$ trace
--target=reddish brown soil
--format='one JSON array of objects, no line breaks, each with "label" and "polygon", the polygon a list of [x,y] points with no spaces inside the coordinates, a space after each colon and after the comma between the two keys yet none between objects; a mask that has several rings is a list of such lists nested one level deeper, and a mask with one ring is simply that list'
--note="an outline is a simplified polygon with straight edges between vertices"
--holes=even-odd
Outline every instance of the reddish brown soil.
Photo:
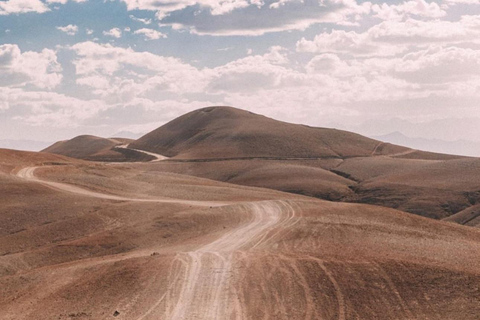
[{"label": "reddish brown soil", "polygon": [[60,141],[41,151],[45,152],[62,155],[73,158],[94,161],[122,162],[131,161],[148,161],[154,159],[145,154],[116,147],[127,144],[134,140],[121,138],[109,138],[111,139],[87,135],[82,135],[69,140]]},{"label": "reddish brown soil", "polygon": [[[246,187],[183,175],[151,171],[154,164],[107,165],[73,161],[68,165],[43,167],[34,171],[35,176],[47,182],[24,179],[11,175],[23,167],[37,166],[43,163],[66,163],[68,159],[45,154],[0,151],[1,166],[0,185],[2,195],[0,202],[0,319],[367,319],[477,319],[480,312],[480,230],[447,222],[433,220],[378,206],[329,202],[267,189]],[[413,186],[422,187],[422,179],[414,180]],[[378,170],[378,178],[391,171]],[[77,193],[78,187],[90,193]],[[168,198],[176,203],[161,202]]]},{"label": "reddish brown soil", "polygon": [[131,148],[141,149],[154,152],[178,159],[188,159],[261,158],[341,158],[359,156],[369,156],[373,154],[388,154],[405,152],[408,148],[386,144],[379,145],[379,141],[367,138],[360,135],[335,129],[317,128],[282,122],[242,110],[229,107],[210,107],[191,112],[176,119],[138,139],[130,144]]}]

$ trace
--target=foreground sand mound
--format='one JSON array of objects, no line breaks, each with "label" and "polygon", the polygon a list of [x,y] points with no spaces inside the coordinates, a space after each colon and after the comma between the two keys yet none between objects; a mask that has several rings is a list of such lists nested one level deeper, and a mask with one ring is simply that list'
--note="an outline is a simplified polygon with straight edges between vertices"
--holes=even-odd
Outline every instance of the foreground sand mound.
[{"label": "foreground sand mound", "polygon": [[78,164],[19,170],[20,177],[0,174],[0,209],[0,320],[37,319],[219,319],[478,319],[480,295],[480,230],[419,217],[388,208],[366,205],[328,202],[266,189],[239,186],[176,174],[145,171],[141,164],[115,165],[82,162]]}]

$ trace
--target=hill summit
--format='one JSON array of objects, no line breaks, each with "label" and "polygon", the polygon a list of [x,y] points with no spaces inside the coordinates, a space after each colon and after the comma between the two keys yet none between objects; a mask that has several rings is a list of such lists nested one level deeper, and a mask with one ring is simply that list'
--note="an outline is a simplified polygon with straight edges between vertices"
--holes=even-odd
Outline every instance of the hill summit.
[{"label": "hill summit", "polygon": [[210,159],[243,158],[341,158],[364,156],[370,156],[374,154],[391,154],[409,150],[406,148],[383,143],[379,149],[379,142],[354,133],[335,129],[317,128],[283,122],[236,108],[235,107],[209,107],[193,111],[177,118],[131,143],[128,147],[157,153],[179,159]]}]

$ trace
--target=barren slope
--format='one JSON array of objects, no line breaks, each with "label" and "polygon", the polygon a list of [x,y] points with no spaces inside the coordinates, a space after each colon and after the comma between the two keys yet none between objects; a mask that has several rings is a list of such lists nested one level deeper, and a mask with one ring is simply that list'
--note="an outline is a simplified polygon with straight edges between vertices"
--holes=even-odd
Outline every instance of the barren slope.
[{"label": "barren slope", "polygon": [[352,187],[354,193],[347,196],[344,200],[354,202],[368,203],[390,207],[432,218],[441,219],[457,213],[480,202],[480,159],[469,158],[439,161],[440,160],[432,160],[394,159],[381,157],[382,158],[369,158],[349,159],[336,168],[335,171],[356,181],[356,185]]},{"label": "barren slope", "polygon": [[154,152],[177,159],[209,159],[267,157],[278,158],[340,158],[358,156],[369,156],[373,154],[386,154],[403,152],[410,149],[383,143],[379,148],[379,142],[353,133],[334,129],[316,128],[282,122],[242,110],[229,107],[210,107],[197,110],[184,115],[151,132],[130,144],[132,148],[140,149]]},{"label": "barren slope", "polygon": [[[19,171],[22,178],[0,174],[2,192],[0,218],[3,229],[0,238],[0,319],[262,319],[477,319],[480,309],[480,269],[477,262],[480,251],[480,230],[418,217],[390,209],[365,205],[326,202],[264,189],[244,187],[175,174],[166,174],[144,171],[145,164],[107,165],[81,163],[72,165],[47,167],[33,171]],[[228,205],[214,207],[220,200]],[[203,205],[199,206],[189,200],[202,201]]]},{"label": "barren slope", "polygon": [[41,151],[67,156],[73,158],[95,161],[110,161],[114,162],[121,161],[148,161],[154,158],[146,154],[124,149],[125,148],[115,148],[117,147],[129,143],[134,140],[121,138],[113,138],[109,139],[88,135],[82,135],[69,140],[60,141]]},{"label": "barren slope", "polygon": [[[316,128],[281,122],[231,107],[211,107],[194,111],[176,119],[130,144],[131,147],[158,152],[171,158],[159,163],[145,165],[147,170],[181,173],[243,185],[261,187],[311,196],[329,200],[368,203],[394,208],[428,217],[439,219],[449,216],[477,203],[476,191],[480,191],[480,180],[479,171],[471,170],[462,171],[461,163],[476,163],[473,158],[424,152],[377,141],[351,133],[332,129]],[[462,183],[464,177],[469,183]]]}]

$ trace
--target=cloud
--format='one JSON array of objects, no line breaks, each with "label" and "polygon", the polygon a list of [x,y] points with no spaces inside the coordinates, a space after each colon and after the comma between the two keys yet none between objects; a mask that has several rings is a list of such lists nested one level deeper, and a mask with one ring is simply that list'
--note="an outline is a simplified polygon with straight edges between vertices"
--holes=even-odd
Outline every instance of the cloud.
[{"label": "cloud", "polygon": [[[66,4],[69,0],[46,0],[46,3],[50,3],[49,4],[53,3]],[[83,3],[89,1],[87,0],[70,0],[72,1],[78,3]]]},{"label": "cloud", "polygon": [[161,38],[165,38],[168,37],[164,34],[156,30],[146,28],[142,28],[142,29],[137,30],[133,33],[136,34],[144,35],[144,36],[146,40],[156,40]]},{"label": "cloud", "polygon": [[384,56],[392,56],[407,49],[403,46],[393,46],[378,42],[375,39],[370,32],[360,33],[352,31],[348,32],[341,30],[333,30],[329,33],[322,33],[318,35],[311,41],[307,40],[304,38],[297,42],[296,46],[297,52],[326,53],[350,53],[359,56],[379,55]]},{"label": "cloud", "polygon": [[116,38],[120,38],[122,36],[122,32],[121,29],[117,28],[113,28],[107,31],[103,31],[103,35],[112,37]]},{"label": "cloud", "polygon": [[44,49],[40,52],[27,51],[22,53],[19,47],[15,44],[0,45],[0,86],[16,87],[20,87],[28,85],[32,85],[39,88],[52,89],[59,85],[62,79],[62,69],[60,64],[58,63],[55,51],[48,49]]},{"label": "cloud", "polygon": [[196,34],[205,35],[248,35],[252,36],[261,35],[270,32],[275,32],[289,30],[303,30],[316,23],[353,24],[363,15],[369,13],[371,4],[367,2],[360,5],[354,0],[289,0],[285,1],[269,0],[265,1],[255,0],[203,0],[199,1],[185,0],[121,0],[126,3],[128,10],[149,10],[156,11],[157,19],[161,20],[161,25],[167,25],[177,30],[184,29]]},{"label": "cloud", "polygon": [[71,36],[75,35],[78,31],[78,26],[70,24],[71,25],[69,25],[62,27],[59,26],[55,28],[57,29],[67,34],[67,35],[71,35]]},{"label": "cloud", "polygon": [[212,69],[208,74],[208,85],[206,88],[207,92],[214,93],[225,93],[238,92],[251,93],[256,92],[263,88],[268,88],[281,87],[284,83],[297,75],[296,71],[290,69],[286,66],[289,62],[284,48],[276,46],[270,48],[268,52],[263,55],[253,55],[242,58]]},{"label": "cloud", "polygon": [[151,19],[139,18],[133,15],[129,15],[129,16],[132,20],[140,22],[144,24],[148,25],[152,23],[152,20]]},{"label": "cloud", "polygon": [[42,13],[46,12],[51,10],[43,3],[39,0],[9,0],[5,1],[0,1],[0,15],[18,14],[31,12]]},{"label": "cloud", "polygon": [[[69,0],[46,0],[45,3],[39,0],[8,0],[4,1],[0,1],[0,15],[18,14],[29,13],[44,13],[50,11],[49,7],[45,4],[65,4]],[[70,0],[74,2],[81,3],[89,0]]]},{"label": "cloud", "polygon": [[[443,84],[438,88],[444,90],[446,85],[453,82],[460,82],[466,84],[473,84],[472,89],[476,89],[480,84],[480,50],[475,50],[467,48],[449,47],[444,48],[440,47],[432,47],[428,49],[407,54],[400,63],[394,65],[394,72],[400,77],[406,78],[412,82],[430,84]],[[451,92],[453,96],[456,92]]]},{"label": "cloud", "polygon": [[413,0],[404,2],[398,5],[390,5],[386,3],[372,5],[371,9],[375,14],[374,16],[383,20],[400,20],[405,18],[409,16],[417,16],[429,18],[440,18],[446,16],[446,12],[435,2],[431,2],[429,3],[424,0]]},{"label": "cloud", "polygon": [[468,5],[478,5],[480,4],[480,0],[444,0],[444,4],[445,3],[448,5],[467,4]]},{"label": "cloud", "polygon": [[[84,120],[93,117],[104,109],[109,108],[103,102],[96,100],[82,100],[53,92],[37,91],[27,91],[17,88],[0,88],[0,100],[6,101],[6,106],[5,110],[13,111],[12,118],[33,125],[39,125],[57,127],[73,127],[78,126]],[[15,112],[15,110],[22,110],[22,112]]]},{"label": "cloud", "polygon": [[161,56],[146,52],[137,52],[129,48],[128,49],[117,47],[107,44],[99,44],[92,42],[83,42],[70,47],[77,56],[73,62],[75,66],[78,84],[91,88],[94,94],[111,102],[127,102],[136,97],[147,98],[153,100],[157,100],[189,93],[200,92],[204,89],[206,76],[198,69],[175,58]]},{"label": "cloud", "polygon": [[462,44],[467,45],[477,42],[480,37],[480,16],[463,16],[457,21],[451,21],[433,20],[425,21],[412,19],[410,18],[405,21],[384,21],[374,26],[362,33],[358,33],[354,31],[333,30],[329,32],[322,33],[316,36],[311,41],[303,38],[297,42],[296,46],[297,52],[324,53],[340,53],[353,55],[357,57],[366,56],[393,56],[404,53],[415,48],[425,48],[431,45],[458,45]]}]

